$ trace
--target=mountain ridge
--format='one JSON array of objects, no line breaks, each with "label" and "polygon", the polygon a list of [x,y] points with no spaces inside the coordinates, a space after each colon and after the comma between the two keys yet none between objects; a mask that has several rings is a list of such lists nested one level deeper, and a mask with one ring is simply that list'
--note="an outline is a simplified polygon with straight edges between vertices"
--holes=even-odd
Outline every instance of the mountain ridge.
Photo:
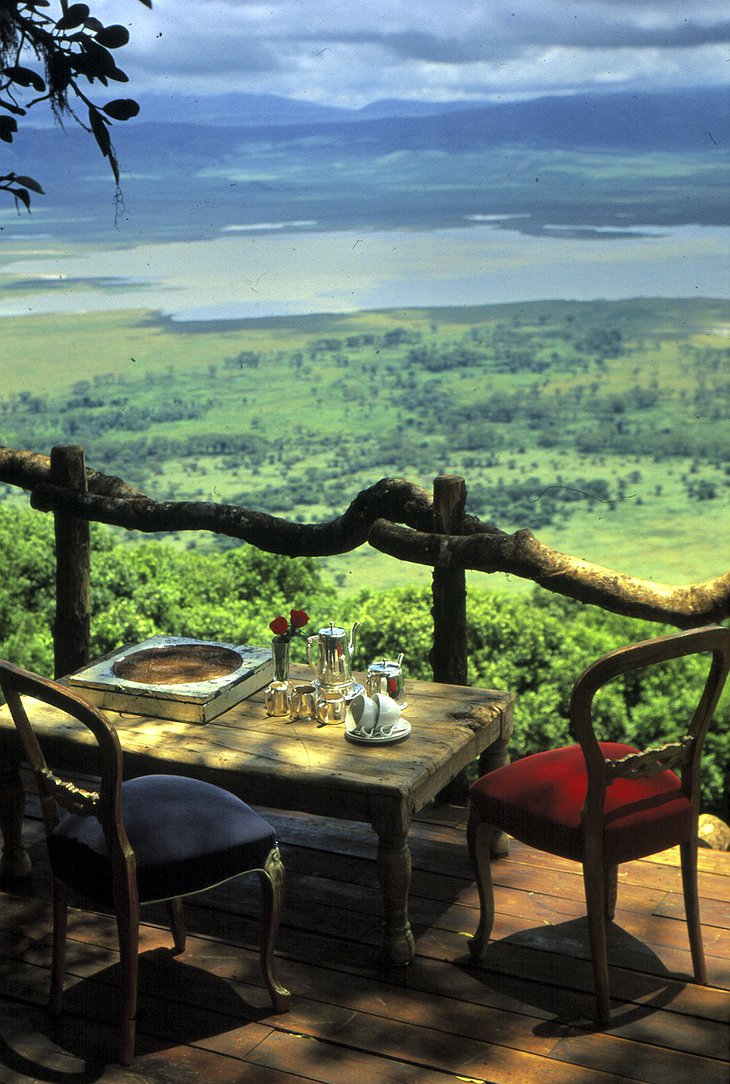
[{"label": "mountain ridge", "polygon": [[[727,93],[719,88],[639,95],[619,93],[500,103],[421,103],[422,115],[402,115],[403,103],[385,100],[356,111],[330,111],[272,96],[228,96],[227,124],[201,120],[191,108],[174,121],[157,116],[111,127],[121,165],[125,207],[113,220],[115,229],[126,225],[150,238],[212,236],[234,224],[280,228],[289,222],[321,229],[449,228],[482,215],[522,215],[518,229],[532,232],[546,223],[601,226],[690,223],[728,224],[727,150],[730,145],[730,111]],[[70,127],[61,132],[25,126],[5,152],[4,166],[40,180],[48,194],[33,200],[41,221],[24,222],[24,233],[52,224],[54,232],[86,240],[110,228],[108,207],[115,193],[106,166],[89,134]],[[267,109],[278,121],[258,124]]]}]

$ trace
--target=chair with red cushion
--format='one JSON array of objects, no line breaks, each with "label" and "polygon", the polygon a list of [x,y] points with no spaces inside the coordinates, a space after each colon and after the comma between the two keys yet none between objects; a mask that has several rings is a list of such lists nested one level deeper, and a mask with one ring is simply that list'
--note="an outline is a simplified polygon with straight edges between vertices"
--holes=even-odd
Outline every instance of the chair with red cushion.
[{"label": "chair with red cushion", "polygon": [[[70,888],[95,904],[113,909],[117,921],[121,974],[120,1063],[129,1064],[134,1057],[137,992],[140,904],[165,901],[176,951],[184,951],[186,935],[181,898],[204,890],[250,871],[259,875],[263,898],[263,925],[260,954],[264,977],[275,1011],[285,1010],[290,994],[275,978],[273,952],[283,898],[284,874],[273,827],[240,799],[224,789],[198,779],[165,775],[150,775],[123,781],[123,757],[117,733],[101,712],[69,688],[0,660],[0,683],[34,776],[41,803],[53,881],[53,945],[50,1006],[54,1015],[60,1014],[63,990],[68,896]],[[85,725],[97,742],[100,781],[98,791],[81,789],[49,769],[26,709],[33,715],[33,701],[39,701]],[[87,736],[79,727],[79,741]]]},{"label": "chair with red cushion", "polygon": [[[484,960],[495,918],[489,847],[493,831],[503,831],[537,849],[582,863],[599,1023],[606,1024],[610,1017],[605,923],[614,917],[618,865],[679,845],[685,906],[695,981],[707,983],[700,922],[697,880],[697,858],[701,752],[706,732],[730,667],[730,629],[714,626],[658,637],[615,650],[588,667],[578,679],[571,694],[570,717],[573,733],[579,744],[534,754],[492,771],[471,786],[467,838],[480,898],[480,924],[469,946],[474,959]],[[660,749],[640,750],[628,744],[599,741],[593,729],[593,701],[598,689],[617,676],[648,666],[699,653],[712,653],[708,675],[685,735]]]}]

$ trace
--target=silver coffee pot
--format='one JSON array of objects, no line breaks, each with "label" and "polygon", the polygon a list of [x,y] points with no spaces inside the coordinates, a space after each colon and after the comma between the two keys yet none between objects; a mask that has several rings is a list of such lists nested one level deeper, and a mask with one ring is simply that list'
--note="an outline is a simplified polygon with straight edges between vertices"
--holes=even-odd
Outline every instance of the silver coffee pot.
[{"label": "silver coffee pot", "polygon": [[337,698],[347,696],[353,692],[356,684],[352,676],[352,656],[354,652],[356,633],[360,623],[354,623],[349,635],[345,629],[331,622],[328,626],[323,627],[318,633],[307,638],[307,662],[315,674],[314,683],[325,697]]}]

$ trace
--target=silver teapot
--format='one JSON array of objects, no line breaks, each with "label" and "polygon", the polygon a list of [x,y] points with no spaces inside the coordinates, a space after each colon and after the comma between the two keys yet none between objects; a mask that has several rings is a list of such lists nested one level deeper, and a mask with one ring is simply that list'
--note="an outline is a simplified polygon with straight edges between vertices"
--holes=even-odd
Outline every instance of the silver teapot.
[{"label": "silver teapot", "polygon": [[329,626],[322,627],[318,633],[307,638],[307,661],[315,676],[314,683],[325,697],[333,698],[346,697],[355,691],[356,684],[352,676],[352,655],[354,650],[356,633],[360,623],[355,622],[349,635],[345,629],[330,622]]}]

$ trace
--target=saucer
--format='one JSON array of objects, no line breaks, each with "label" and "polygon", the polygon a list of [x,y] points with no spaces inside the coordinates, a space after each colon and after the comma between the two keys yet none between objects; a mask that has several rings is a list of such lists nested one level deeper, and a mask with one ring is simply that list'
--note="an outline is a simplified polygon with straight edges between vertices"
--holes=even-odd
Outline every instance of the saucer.
[{"label": "saucer", "polygon": [[370,736],[358,733],[358,728],[354,724],[351,715],[345,720],[345,738],[354,743],[368,745],[379,745],[396,743],[404,740],[411,733],[411,726],[409,722],[401,717],[388,734]]}]

